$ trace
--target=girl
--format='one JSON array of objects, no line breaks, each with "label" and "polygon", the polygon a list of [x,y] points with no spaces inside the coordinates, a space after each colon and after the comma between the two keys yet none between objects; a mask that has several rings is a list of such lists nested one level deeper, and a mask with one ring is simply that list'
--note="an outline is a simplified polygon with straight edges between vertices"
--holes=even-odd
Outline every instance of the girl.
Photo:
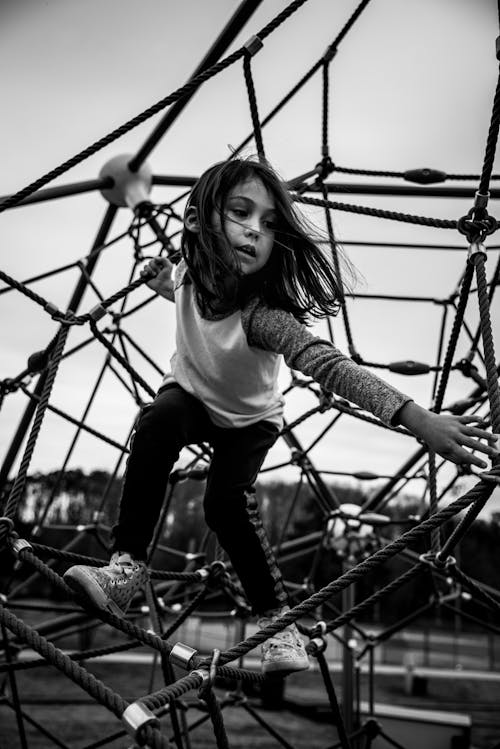
[{"label": "girl", "polygon": [[[147,579],[146,556],[160,512],[170,471],[184,445],[208,441],[213,447],[204,500],[205,519],[229,557],[262,628],[287,608],[271,574],[263,548],[247,512],[246,494],[251,490],[266,455],[278,436],[282,424],[283,402],[276,385],[281,355],[290,367],[310,376],[325,388],[372,412],[388,425],[403,425],[435,451],[454,462],[486,467],[484,462],[464,447],[494,456],[493,435],[471,424],[475,418],[433,414],[415,404],[411,399],[346,357],[329,342],[313,336],[305,326],[306,316],[323,316],[337,312],[340,282],[332,264],[309,237],[283,183],[269,166],[253,160],[229,159],[207,170],[193,188],[185,213],[181,246],[182,258],[171,281],[172,264],[162,257],[151,261],[143,273],[157,273],[147,284],[162,296],[175,302],[177,315],[176,350],[171,361],[171,373],[166,376],[154,402],[144,408],[137,424],[126,472],[110,564],[101,568],[74,566],[65,573],[65,580],[76,589],[84,591],[95,604],[121,614]],[[288,672],[308,668],[308,658],[295,624],[263,643],[263,672]]]}]

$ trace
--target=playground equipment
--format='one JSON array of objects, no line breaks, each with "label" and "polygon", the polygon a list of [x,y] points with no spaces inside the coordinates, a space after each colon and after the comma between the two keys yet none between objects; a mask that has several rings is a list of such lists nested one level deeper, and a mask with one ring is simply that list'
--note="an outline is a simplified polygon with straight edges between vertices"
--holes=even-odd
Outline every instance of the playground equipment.
[{"label": "playground equipment", "polygon": [[[257,672],[244,668],[244,657],[275,632],[295,620],[309,640],[308,651],[317,661],[334,722],[331,738],[340,747],[397,745],[412,749],[414,741],[454,741],[454,748],[468,746],[469,723],[458,718],[440,731],[421,715],[389,716],[376,708],[372,677],[367,710],[357,710],[355,674],[366,657],[373,678],[376,646],[424,613],[421,609],[409,613],[397,624],[375,638],[366,635],[355,619],[406,583],[421,576],[432,580],[435,589],[428,607],[454,607],[466,591],[498,617],[500,593],[465,576],[452,553],[499,484],[499,467],[473,474],[475,485],[449,504],[450,491],[464,475],[458,466],[440,492],[437,479],[450,470],[421,444],[390,477],[361,471],[350,474],[357,481],[384,481],[361,509],[340,502],[309,455],[314,445],[333,431],[340,419],[352,419],[381,430],[386,428],[356,407],[291,372],[287,396],[301,389],[312,397],[314,405],[284,427],[281,437],[289,455],[287,462],[300,473],[289,515],[293,516],[307,485],[324,519],[322,531],[268,547],[270,562],[280,565],[293,556],[311,558],[311,570],[321,564],[322,555],[336,553],[343,561],[343,574],[317,591],[286,579],[295,606],[277,622],[247,637],[248,607],[229,566],[207,555],[207,544],[185,553],[162,544],[160,523],[150,553],[151,585],[126,619],[94,610],[71,592],[45,559],[101,564],[105,555],[90,559],[74,552],[81,537],[90,534],[105,548],[108,529],[99,514],[75,530],[75,538],[63,550],[40,544],[58,488],[38,514],[32,538],[19,538],[15,519],[27,484],[31,460],[47,410],[75,425],[76,430],[61,471],[70,461],[79,434],[86,433],[118,451],[114,474],[118,475],[128,448],[86,422],[104,374],[112,371],[139,407],[156,392],[142,372],[145,364],[159,374],[162,369],[127,329],[127,321],[154,300],[152,296],[135,303],[134,295],[145,282],[135,276],[142,261],[153,254],[177,255],[182,205],[194,177],[156,174],[146,161],[200,85],[242,60],[257,153],[265,156],[265,126],[314,74],[321,73],[323,89],[321,159],[307,172],[287,180],[298,204],[323,208],[331,252],[337,251],[330,211],[342,211],[457,232],[469,251],[453,295],[442,299],[418,299],[418,303],[440,304],[442,311],[437,357],[433,364],[415,361],[367,362],[357,348],[350,320],[350,296],[341,300],[341,316],[351,357],[363,364],[410,376],[421,374],[433,377],[433,410],[443,410],[450,373],[455,369],[471,380],[468,391],[445,407],[454,414],[477,413],[500,434],[500,398],[490,310],[499,280],[499,263],[486,278],[487,241],[499,224],[488,212],[489,200],[499,196],[490,186],[500,118],[500,87],[496,90],[481,175],[458,175],[476,184],[478,191],[433,186],[448,177],[434,169],[410,169],[403,173],[378,173],[394,179],[396,185],[358,188],[372,194],[441,195],[471,199],[465,214],[455,219],[441,219],[331,201],[331,193],[357,189],[328,180],[341,173],[377,176],[373,171],[342,168],[332,162],[328,134],[330,67],[339,46],[369,3],[363,0],[321,57],[287,96],[262,120],[259,115],[251,62],[271,34],[306,2],[295,0],[237,50],[220,61],[220,57],[259,3],[243,2],[189,81],[182,87],[3,202],[0,211],[98,189],[109,203],[89,255],[77,265],[82,272],[65,311],[31,288],[37,278],[22,282],[0,270],[4,288],[25,296],[51,317],[58,329],[46,347],[30,355],[23,371],[0,382],[2,400],[22,391],[29,400],[0,469],[0,483],[6,487],[21,448],[25,444],[17,475],[5,496],[0,523],[0,541],[21,565],[46,580],[72,602],[69,613],[33,628],[13,613],[27,583],[16,579],[4,592],[0,609],[4,655],[0,668],[8,677],[12,697],[5,701],[15,712],[22,746],[27,746],[25,725],[29,720],[16,686],[16,672],[41,663],[21,656],[26,644],[119,718],[136,745],[169,746],[188,747],[195,720],[190,726],[181,698],[194,689],[199,694],[189,707],[212,719],[217,746],[229,746],[222,717],[225,706],[238,705],[252,712],[246,694],[258,683],[265,699],[280,699]],[[93,676],[81,663],[139,646],[148,646],[158,657],[165,685],[129,703]],[[240,625],[240,639],[225,651],[199,654],[189,643],[174,642],[176,630],[216,592],[222,594]],[[79,419],[51,404],[51,391],[61,362],[97,343],[105,348],[105,362]],[[46,189],[53,180],[169,106],[167,112],[136,155],[118,155],[107,161],[94,181]],[[425,481],[429,507],[399,538],[385,538],[384,531],[391,522],[384,509],[411,481]],[[119,242],[134,249],[129,284],[107,297],[100,292],[95,270],[99,259]],[[90,622],[106,623],[129,638],[122,644],[65,654],[53,642],[65,632],[89,630]],[[367,573],[397,555],[406,555],[408,571],[356,605],[353,586]],[[161,520],[169,514],[181,479],[203,480],[210,455],[204,445],[193,447],[184,467],[172,474]],[[339,637],[343,648],[342,697],[339,701],[326,656],[332,635]],[[318,436],[306,447],[298,435],[301,424],[318,416],[322,418]],[[154,569],[158,551],[183,562],[184,570],[176,572]],[[471,297],[478,297],[479,321],[473,331],[465,320],[465,309]],[[113,230],[120,207],[131,217],[126,232],[115,237]],[[441,538],[440,527],[463,510],[468,510],[448,538]],[[99,300],[89,311],[80,313],[85,291],[93,289]],[[91,336],[66,349],[68,336],[88,326]],[[416,541],[426,542],[428,551],[420,556],[407,550]],[[219,683],[236,685],[222,701],[215,692]],[[179,190],[176,197],[160,203],[162,187]],[[328,604],[337,593],[342,595],[342,611],[334,611]],[[466,355],[456,355],[460,334],[468,341]],[[250,713],[275,738],[274,729],[261,715]],[[56,746],[58,741],[47,726],[37,727]],[[411,439],[404,429],[395,429],[402,439]],[[249,506],[259,524],[256,501]],[[412,729],[400,732],[405,720]],[[448,313],[455,317],[449,330]],[[484,623],[496,635],[497,627]]]}]

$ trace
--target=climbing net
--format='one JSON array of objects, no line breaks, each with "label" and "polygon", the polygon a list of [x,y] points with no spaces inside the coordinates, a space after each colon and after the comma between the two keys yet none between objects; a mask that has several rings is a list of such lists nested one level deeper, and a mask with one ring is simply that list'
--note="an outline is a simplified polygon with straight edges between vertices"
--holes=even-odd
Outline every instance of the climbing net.
[{"label": "climbing net", "polygon": [[[27,747],[24,724],[27,718],[16,684],[16,673],[48,662],[121,720],[136,745],[189,747],[189,734],[200,721],[188,725],[183,696],[196,689],[199,696],[188,705],[211,719],[218,748],[229,746],[222,713],[226,704],[244,704],[244,691],[238,689],[221,702],[215,689],[223,678],[241,685],[264,682],[261,675],[244,667],[243,657],[293,621],[308,638],[307,651],[318,661],[341,749],[349,748],[355,731],[346,691],[341,711],[325,654],[332,636],[349,649],[349,642],[337,632],[353,625],[364,642],[357,659],[376,648],[377,638],[365,636],[356,619],[413,579],[431,574],[439,604],[458,599],[464,589],[499,619],[500,593],[466,576],[452,554],[499,484],[500,468],[469,472],[474,485],[451,503],[450,490],[465,473],[460,466],[439,492],[439,474],[449,475],[450,467],[419,444],[404,465],[388,477],[361,470],[349,475],[358,480],[384,480],[362,507],[343,506],[324,476],[332,472],[315,467],[310,451],[339,421],[350,419],[387,430],[376,418],[291,371],[285,395],[306,390],[314,405],[284,426],[281,435],[289,459],[263,468],[266,474],[288,465],[299,472],[287,523],[299,506],[304,486],[312,493],[324,520],[323,530],[300,540],[300,553],[306,556],[335,550],[344,561],[344,573],[320,589],[286,580],[294,606],[277,620],[222,652],[215,650],[208,656],[175,639],[176,631],[219,590],[243,622],[249,610],[230,565],[217,558],[208,561],[206,545],[188,553],[176,551],[186,567],[181,573],[154,569],[154,553],[161,548],[161,526],[170,511],[175,493],[182,479],[204,480],[211,453],[205,445],[191,446],[183,466],[171,476],[160,523],[150,551],[150,578],[141,600],[124,619],[95,608],[69,588],[53,568],[53,561],[102,565],[106,560],[90,557],[36,542],[47,525],[56,489],[39,512],[32,538],[20,537],[16,518],[29,480],[28,470],[47,411],[77,428],[61,472],[70,461],[79,434],[84,433],[118,451],[114,475],[118,474],[129,448],[109,435],[89,425],[87,417],[105,372],[111,372],[139,408],[156,394],[144,370],[162,375],[162,369],[131,333],[127,323],[154,301],[155,295],[137,296],[145,281],[137,275],[144,260],[155,255],[177,256],[183,202],[192,180],[173,180],[149,174],[144,161],[169,125],[168,114],[136,156],[109,161],[97,180],[79,189],[101,190],[110,203],[90,254],[73,264],[21,281],[0,270],[1,294],[14,290],[42,309],[52,320],[56,331],[43,349],[30,355],[24,371],[0,381],[0,400],[22,392],[28,400],[23,425],[32,424],[16,476],[5,492],[0,521],[0,544],[5,551],[84,610],[88,618],[110,626],[128,638],[122,644],[64,653],[37,628],[29,625],[12,613],[26,583],[10,581],[0,603],[4,658],[0,670],[9,681],[21,739]],[[347,294],[339,301],[347,344],[352,358],[365,366],[409,376],[432,376],[433,411],[478,415],[500,434],[500,396],[490,311],[500,274],[500,262],[487,279],[485,242],[499,227],[487,208],[500,119],[500,81],[495,94],[481,175],[449,175],[430,169],[396,172],[350,169],[336,165],[331,158],[328,134],[330,69],[338,48],[370,1],[362,1],[319,59],[264,119],[259,115],[251,62],[271,35],[307,2],[295,0],[239,49],[218,62],[207,62],[186,84],[1,203],[0,211],[65,194],[63,189],[43,190],[50,182],[160,112],[187,99],[204,83],[236,63],[242,63],[253,133],[234,150],[237,154],[253,139],[258,155],[265,158],[265,127],[314,75],[322,75],[322,136],[320,160],[307,172],[288,181],[296,202],[323,210],[330,251],[337,257],[332,212],[339,211],[458,232],[469,250],[455,290],[447,299],[406,297],[407,302],[440,305],[442,316],[436,361],[432,364],[409,360],[388,363],[367,361],[357,347],[351,321],[352,300],[363,295]],[[331,201],[329,177],[336,174],[354,174],[402,179],[426,185],[451,178],[474,181],[478,188],[469,211],[459,218],[441,219]],[[165,686],[129,702],[93,675],[82,663],[143,646],[158,656]],[[95,344],[105,349],[105,361],[82,415],[77,417],[51,403],[51,393],[62,362]],[[391,541],[374,531],[389,521],[380,511],[415,479],[425,481],[427,508],[411,528]],[[330,601],[398,554],[404,556],[410,569],[361,602],[338,611]],[[93,276],[97,260],[123,243],[134,250],[128,285],[106,297]],[[36,281],[76,267],[81,275],[67,311],[32,289]],[[255,497],[249,497],[248,509],[277,576],[281,562],[297,552],[297,540],[282,540],[274,548],[268,542]],[[450,375],[455,370],[471,380],[471,390],[445,406]],[[179,193],[166,204],[150,200],[151,184],[175,186]],[[299,426],[319,416],[320,431],[308,447],[299,438]],[[371,716],[355,733],[371,740],[384,730]],[[25,434],[18,431],[3,470],[5,483]],[[126,231],[112,235],[118,207],[131,210]],[[464,316],[471,297],[476,297],[479,319],[473,328]],[[99,302],[86,312],[78,312],[85,290],[91,289]],[[90,526],[101,542],[107,531],[97,514]],[[442,530],[445,522],[463,513],[447,538]],[[40,655],[38,659],[20,658],[26,645]],[[457,355],[459,336],[468,342],[465,355]],[[410,550],[419,541],[428,549],[422,556]],[[74,345],[68,348],[68,337],[85,330]],[[403,428],[396,428],[402,439],[413,439]],[[46,726],[43,735],[61,745]],[[327,333],[333,341],[333,329],[327,320]],[[261,716],[258,722],[276,735]],[[187,671],[180,678],[174,668]]]}]

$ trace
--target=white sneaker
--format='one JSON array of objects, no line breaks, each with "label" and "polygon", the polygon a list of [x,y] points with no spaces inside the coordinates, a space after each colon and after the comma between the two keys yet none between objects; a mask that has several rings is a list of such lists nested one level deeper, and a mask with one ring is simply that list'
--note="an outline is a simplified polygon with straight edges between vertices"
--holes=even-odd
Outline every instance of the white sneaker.
[{"label": "white sneaker", "polygon": [[[310,665],[308,656],[302,639],[296,625],[292,623],[271,637],[262,644],[262,656],[261,661],[263,674],[285,675],[291,673],[308,669]],[[277,620],[281,614],[276,614],[272,616],[259,618],[258,625],[260,629]]]},{"label": "white sneaker", "polygon": [[100,568],[96,567],[79,565],[71,567],[63,576],[68,585],[78,592],[83,593],[97,606],[119,616],[123,616],[127,609],[134,595],[143,588],[148,578],[147,568],[145,563],[134,559],[128,552],[117,552],[112,555],[109,565]]}]

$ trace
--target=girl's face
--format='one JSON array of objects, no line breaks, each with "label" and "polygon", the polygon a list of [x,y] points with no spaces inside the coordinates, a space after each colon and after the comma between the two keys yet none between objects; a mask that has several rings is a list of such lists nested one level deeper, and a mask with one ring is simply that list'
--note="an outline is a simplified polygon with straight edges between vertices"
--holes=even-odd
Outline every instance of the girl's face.
[{"label": "girl's face", "polygon": [[260,179],[255,176],[245,181],[239,183],[228,192],[224,208],[224,224],[222,228],[219,211],[214,210],[212,217],[213,227],[218,233],[224,230],[224,234],[234,250],[239,263],[239,270],[244,275],[250,275],[262,269],[269,259],[273,248],[277,213],[274,199]]}]

